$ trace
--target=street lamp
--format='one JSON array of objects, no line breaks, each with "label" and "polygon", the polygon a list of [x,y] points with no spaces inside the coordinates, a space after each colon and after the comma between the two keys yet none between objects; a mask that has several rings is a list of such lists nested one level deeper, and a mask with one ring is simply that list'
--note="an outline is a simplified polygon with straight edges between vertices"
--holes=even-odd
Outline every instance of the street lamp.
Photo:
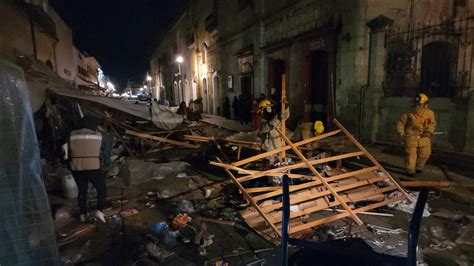
[{"label": "street lamp", "polygon": [[[181,65],[184,61],[184,58],[180,55],[179,54],[176,58],[176,61],[178,65],[178,69],[180,77],[181,85],[181,89],[178,84],[178,97],[182,98],[182,100],[186,100],[184,98],[184,91],[183,86],[184,88],[184,83],[183,76],[181,72]],[[178,103],[179,105],[179,102]]]}]

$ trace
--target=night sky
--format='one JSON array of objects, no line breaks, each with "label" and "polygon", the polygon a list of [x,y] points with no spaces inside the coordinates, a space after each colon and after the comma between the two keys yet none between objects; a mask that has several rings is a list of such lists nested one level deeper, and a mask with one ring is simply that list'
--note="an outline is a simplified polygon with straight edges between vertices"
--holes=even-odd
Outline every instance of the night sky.
[{"label": "night sky", "polygon": [[74,42],[77,48],[82,51],[86,51],[97,58],[104,71],[120,89],[124,88],[128,79],[136,81],[144,81],[150,56],[160,40],[182,11],[186,0],[63,0],[50,0],[50,3],[73,30]]}]

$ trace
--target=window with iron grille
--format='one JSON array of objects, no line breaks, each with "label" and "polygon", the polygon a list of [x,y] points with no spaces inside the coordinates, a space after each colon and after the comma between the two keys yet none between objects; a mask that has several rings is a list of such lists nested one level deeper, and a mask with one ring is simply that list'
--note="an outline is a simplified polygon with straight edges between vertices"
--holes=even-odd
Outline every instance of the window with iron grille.
[{"label": "window with iron grille", "polygon": [[414,96],[421,91],[432,97],[457,97],[464,98],[468,97],[474,82],[471,78],[473,63],[472,43],[473,33],[471,26],[473,18],[468,17],[456,20],[444,21],[436,24],[425,26],[419,26],[408,31],[391,31],[386,34],[385,45],[387,54],[385,66],[385,79],[383,84],[384,94],[389,97]]}]

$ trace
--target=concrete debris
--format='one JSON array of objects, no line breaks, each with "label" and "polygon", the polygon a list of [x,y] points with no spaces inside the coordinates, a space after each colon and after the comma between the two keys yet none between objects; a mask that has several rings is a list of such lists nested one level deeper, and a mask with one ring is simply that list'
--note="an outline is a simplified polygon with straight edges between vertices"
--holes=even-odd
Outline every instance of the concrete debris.
[{"label": "concrete debris", "polygon": [[[413,214],[416,204],[418,197],[419,192],[411,192],[407,194],[410,197],[411,203],[407,200],[400,201],[395,203],[390,204],[386,205],[391,208],[397,209],[410,214]],[[428,217],[431,215],[430,210],[428,203],[426,203],[423,213],[423,217]],[[396,191],[392,193],[389,195],[392,197],[402,194],[398,191]]]}]

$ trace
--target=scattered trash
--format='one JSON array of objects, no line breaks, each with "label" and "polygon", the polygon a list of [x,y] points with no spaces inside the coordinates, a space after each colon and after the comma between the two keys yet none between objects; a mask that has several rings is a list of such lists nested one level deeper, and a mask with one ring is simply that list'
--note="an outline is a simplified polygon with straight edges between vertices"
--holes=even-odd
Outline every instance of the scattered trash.
[{"label": "scattered trash", "polygon": [[435,237],[439,239],[444,239],[443,228],[442,226],[433,226],[435,227],[431,227],[430,230],[431,234]]},{"label": "scattered trash", "polygon": [[210,189],[206,189],[205,192],[205,198],[209,198],[211,194],[212,190]]},{"label": "scattered trash", "polygon": [[186,200],[182,200],[179,204],[177,208],[177,209],[179,212],[190,213],[194,213],[195,211],[193,205],[190,201]]},{"label": "scattered trash", "polygon": [[[397,209],[410,214],[413,214],[416,204],[418,197],[419,192],[410,192],[412,193],[408,193],[408,195],[411,201],[411,203],[407,200],[405,200],[387,205],[388,207]],[[426,203],[423,213],[423,217],[428,217],[431,215],[430,210],[428,203]],[[390,197],[393,197],[401,195],[401,192],[397,191],[396,191],[392,193],[391,193]]]},{"label": "scattered trash", "polygon": [[196,236],[194,242],[197,245],[199,245],[199,254],[204,257],[207,253],[207,247],[212,246],[213,242],[214,235],[209,233],[208,231],[207,224],[202,222],[200,231]]},{"label": "scattered trash", "polygon": [[236,210],[231,208],[226,208],[221,211],[220,215],[224,220],[235,221],[238,216],[238,214]]},{"label": "scattered trash", "polygon": [[113,215],[111,218],[112,222],[118,225],[122,225],[123,223],[122,217],[118,215]]},{"label": "scattered trash", "polygon": [[175,247],[177,243],[176,239],[176,235],[172,233],[172,232],[167,229],[164,229],[162,233],[162,234],[161,238],[163,243],[166,247],[171,248]]},{"label": "scattered trash", "polygon": [[385,227],[369,224],[367,224],[367,227],[374,231],[375,233],[379,235],[382,234],[399,234],[406,231],[400,228],[396,229],[385,228]]},{"label": "scattered trash", "polygon": [[62,182],[64,197],[68,199],[73,199],[77,198],[78,194],[78,188],[72,174],[69,170],[60,168],[61,170],[62,178]]},{"label": "scattered trash", "polygon": [[151,242],[146,245],[146,250],[149,256],[155,259],[159,262],[161,263],[162,262],[167,258],[175,254],[173,253],[161,248],[155,244]]},{"label": "scattered trash", "polygon": [[157,191],[156,194],[157,198],[160,199],[165,199],[170,197],[170,194],[168,190],[163,190],[161,191]]},{"label": "scattered trash", "polygon": [[183,178],[187,177],[187,175],[184,171],[183,173],[180,173],[175,176],[178,178]]},{"label": "scattered trash", "polygon": [[198,188],[198,187],[192,179],[190,179],[187,186],[192,190],[194,190]]},{"label": "scattered trash", "polygon": [[109,177],[114,177],[118,175],[120,171],[120,168],[117,166],[113,166],[115,167],[111,167],[107,173],[106,176]]},{"label": "scattered trash", "polygon": [[59,208],[58,208],[55,213],[55,220],[58,220],[67,219],[71,217],[72,217],[71,212],[71,210],[67,207],[63,206]]},{"label": "scattered trash", "polygon": [[430,247],[437,250],[445,250],[452,249],[457,245],[453,242],[448,240],[440,241],[436,240],[438,239],[432,239],[434,243],[430,244]]},{"label": "scattered trash", "polygon": [[162,233],[164,230],[168,229],[168,225],[164,222],[159,223],[155,224],[152,227],[152,231],[158,234]]},{"label": "scattered trash", "polygon": [[174,231],[179,230],[186,226],[186,225],[193,219],[186,214],[178,214],[178,215],[174,217],[171,223],[171,229]]},{"label": "scattered trash", "polygon": [[135,209],[127,209],[129,210],[125,210],[120,212],[120,216],[124,218],[134,216],[139,214],[139,211]]}]

